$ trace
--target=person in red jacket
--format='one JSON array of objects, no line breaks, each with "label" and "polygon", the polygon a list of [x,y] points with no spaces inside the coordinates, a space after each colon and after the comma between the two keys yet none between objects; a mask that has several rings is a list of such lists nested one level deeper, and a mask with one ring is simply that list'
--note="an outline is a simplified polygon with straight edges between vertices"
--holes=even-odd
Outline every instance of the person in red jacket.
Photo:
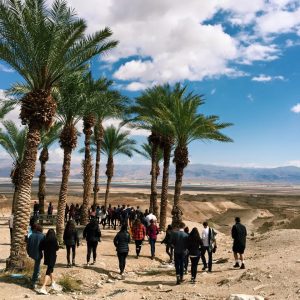
[{"label": "person in red jacket", "polygon": [[140,252],[141,251],[142,243],[146,235],[146,229],[144,225],[142,224],[140,219],[136,219],[133,224],[132,229],[132,239],[135,240],[136,250],[136,258],[138,259]]},{"label": "person in red jacket", "polygon": [[150,224],[147,228],[147,236],[148,236],[151,249],[151,259],[153,260],[155,256],[155,245],[157,238],[158,233],[159,235],[159,229],[155,223],[153,219],[150,220]]}]

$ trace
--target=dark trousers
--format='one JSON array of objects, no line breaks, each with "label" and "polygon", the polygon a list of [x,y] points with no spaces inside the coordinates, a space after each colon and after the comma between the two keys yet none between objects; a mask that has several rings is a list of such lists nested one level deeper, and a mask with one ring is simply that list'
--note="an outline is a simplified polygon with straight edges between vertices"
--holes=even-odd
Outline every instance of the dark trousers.
[{"label": "dark trousers", "polygon": [[98,242],[96,241],[88,241],[87,244],[87,262],[91,261],[90,260],[91,254],[92,251],[93,253],[93,259],[95,262],[97,255],[97,248]]},{"label": "dark trousers", "polygon": [[185,255],[184,253],[175,253],[174,256],[175,263],[176,275],[178,277],[183,278],[184,269],[184,265]]},{"label": "dark trousers", "polygon": [[67,255],[67,261],[69,265],[70,263],[70,253],[72,249],[72,263],[75,263],[76,247],[76,245],[66,245]]},{"label": "dark trousers", "polygon": [[141,249],[143,240],[135,240],[136,250],[136,255],[139,256]]},{"label": "dark trousers", "polygon": [[126,258],[128,254],[128,252],[123,253],[117,252],[119,263],[120,274],[121,273],[123,273],[126,265]]},{"label": "dark trousers", "polygon": [[184,265],[184,269],[187,273],[189,261],[189,254],[187,253],[185,254]]},{"label": "dark trousers", "polygon": [[173,256],[174,248],[170,245],[167,244],[166,247],[166,252],[169,256],[171,261],[173,260]]},{"label": "dark trousers", "polygon": [[198,257],[190,257],[191,263],[191,277],[192,279],[196,279],[197,273],[198,264],[200,259],[200,256],[196,256]]},{"label": "dark trousers", "polygon": [[151,257],[154,257],[155,255],[155,247],[156,239],[151,239],[150,237],[149,241],[151,250]]},{"label": "dark trousers", "polygon": [[[209,247],[208,246],[204,246],[202,247],[201,248],[201,259],[204,267],[207,268],[208,266],[208,270],[211,271],[212,267],[212,251],[209,251]],[[208,265],[207,263],[205,255],[207,251],[208,253]]]}]

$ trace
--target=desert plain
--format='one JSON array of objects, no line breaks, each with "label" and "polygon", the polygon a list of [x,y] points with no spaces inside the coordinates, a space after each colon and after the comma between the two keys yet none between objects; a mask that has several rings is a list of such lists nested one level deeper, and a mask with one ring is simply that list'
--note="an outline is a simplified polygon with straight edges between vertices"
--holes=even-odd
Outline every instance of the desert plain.
[{"label": "desert plain", "polygon": [[[196,285],[190,283],[190,271],[185,277],[184,284],[176,285],[174,265],[169,264],[164,245],[159,242],[165,237],[163,232],[159,235],[156,247],[156,256],[154,260],[150,260],[150,247],[146,240],[143,245],[140,258],[136,260],[134,243],[131,243],[124,278],[119,275],[118,264],[114,245],[112,241],[117,231],[109,228],[102,230],[102,240],[98,247],[97,264],[86,267],[86,244],[82,239],[76,255],[76,267],[66,268],[66,249],[60,249],[54,274],[57,282],[70,279],[74,285],[69,291],[54,292],[49,295],[39,295],[28,287],[28,278],[12,279],[5,271],[5,262],[9,255],[10,245],[9,231],[7,223],[12,199],[12,189],[9,183],[1,182],[0,190],[0,299],[79,299],[182,299],[203,299],[214,300],[229,299],[232,294],[260,295],[263,299],[278,300],[289,299],[293,300],[300,299],[300,189],[296,186],[253,185],[247,184],[236,186],[230,185],[215,185],[185,188],[182,197],[182,204],[185,224],[191,229],[196,226],[202,232],[202,222],[208,219],[211,226],[218,232],[217,236],[218,248],[213,257],[213,273],[202,272],[201,260],[199,264]],[[135,207],[139,205],[142,210],[147,209],[149,198],[149,190],[147,186],[119,184],[113,186],[109,202],[114,206],[121,204],[128,204]],[[233,269],[232,241],[230,232],[236,216],[241,217],[242,223],[247,226],[248,234],[245,258],[246,270]],[[70,186],[68,203],[81,203],[82,195],[82,184],[73,182]],[[51,200],[56,210],[59,187],[57,183],[50,183],[47,187],[46,206]],[[171,223],[172,189],[170,190],[168,221]],[[37,199],[37,186],[33,184],[32,203]],[[100,194],[100,206],[103,201],[103,194]],[[44,232],[51,227],[45,225]],[[42,267],[42,276],[46,271]]]}]

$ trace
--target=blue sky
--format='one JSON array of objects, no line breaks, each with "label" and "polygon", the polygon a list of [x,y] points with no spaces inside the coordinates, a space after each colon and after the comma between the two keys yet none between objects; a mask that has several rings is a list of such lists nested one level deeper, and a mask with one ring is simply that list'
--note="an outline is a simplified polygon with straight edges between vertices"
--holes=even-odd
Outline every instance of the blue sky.
[{"label": "blue sky", "polygon": [[[153,85],[168,82],[172,84],[178,81],[188,85],[190,90],[204,95],[206,102],[200,109],[204,114],[218,114],[222,121],[231,122],[235,125],[225,131],[235,142],[231,144],[193,142],[190,146],[190,163],[219,164],[233,166],[269,167],[288,165],[300,165],[300,139],[299,135],[300,121],[300,50],[300,1],[290,0],[254,0],[250,1],[222,0],[192,0],[188,1],[174,0],[101,0],[99,6],[99,0],[71,0],[70,5],[75,8],[79,15],[87,20],[89,33],[108,25],[113,30],[115,38],[120,41],[118,48],[101,58],[94,59],[92,63],[93,72],[96,77],[105,75],[113,79],[117,88],[130,97],[135,97],[144,89]],[[5,90],[20,77],[3,62],[0,62],[0,89]],[[126,158],[118,157],[118,163],[145,163],[141,157],[136,156],[130,161]],[[146,133],[133,132],[134,137],[139,143],[146,140]],[[56,144],[51,150],[55,157],[62,157],[61,149]],[[14,111],[7,116],[17,121],[18,112]],[[81,158],[77,153],[73,162],[79,162]],[[0,158],[6,157],[2,150]]]}]

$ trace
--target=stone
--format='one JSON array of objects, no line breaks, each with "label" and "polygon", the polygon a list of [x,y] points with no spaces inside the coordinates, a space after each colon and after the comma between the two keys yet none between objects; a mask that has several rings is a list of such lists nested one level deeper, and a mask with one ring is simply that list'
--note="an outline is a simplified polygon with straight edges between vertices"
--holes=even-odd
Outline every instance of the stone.
[{"label": "stone", "polygon": [[266,287],[268,285],[263,284],[258,286],[257,286],[252,289],[255,291],[257,291]]},{"label": "stone", "polygon": [[267,277],[267,278],[271,279],[272,277],[273,276],[269,274]]},{"label": "stone", "polygon": [[264,300],[264,297],[256,295],[237,294],[233,294],[229,296],[230,297],[226,299],[228,300]]},{"label": "stone", "polygon": [[27,293],[26,295],[25,293],[24,298],[30,298],[30,297]]},{"label": "stone", "polygon": [[150,291],[152,289],[150,288],[152,287],[148,286],[144,288],[146,289],[144,290]]},{"label": "stone", "polygon": [[105,282],[110,283],[114,283],[114,280],[110,279],[106,279],[108,280]]},{"label": "stone", "polygon": [[163,287],[162,283],[161,285],[160,283],[157,287],[158,289],[162,289]]}]

